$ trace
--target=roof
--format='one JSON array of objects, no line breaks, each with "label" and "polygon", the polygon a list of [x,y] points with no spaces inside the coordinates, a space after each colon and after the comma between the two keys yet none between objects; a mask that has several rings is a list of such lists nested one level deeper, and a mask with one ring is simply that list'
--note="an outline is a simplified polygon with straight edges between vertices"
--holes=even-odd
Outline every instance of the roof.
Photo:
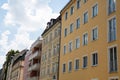
[{"label": "roof", "polygon": [[61,16],[58,16],[54,21],[52,25],[50,25],[50,27],[45,29],[42,34],[42,36],[52,28],[57,22],[61,20]]},{"label": "roof", "polygon": [[73,0],[69,0],[69,1],[63,8],[60,12],[61,13],[72,1]]}]

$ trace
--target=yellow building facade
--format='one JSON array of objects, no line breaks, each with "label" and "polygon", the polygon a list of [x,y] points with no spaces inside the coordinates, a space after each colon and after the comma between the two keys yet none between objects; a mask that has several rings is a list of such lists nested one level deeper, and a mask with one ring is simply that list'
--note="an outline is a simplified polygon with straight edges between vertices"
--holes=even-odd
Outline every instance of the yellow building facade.
[{"label": "yellow building facade", "polygon": [[61,23],[61,18],[60,16],[56,19],[51,19],[50,22],[47,23],[47,26],[42,35],[43,39],[42,51],[41,60],[41,65],[40,69],[41,67],[40,71],[41,69],[40,74],[40,80],[58,80],[58,67],[59,61],[60,45],[60,39]]},{"label": "yellow building facade", "polygon": [[62,9],[60,13],[61,13],[62,21],[61,19],[62,27],[61,41],[60,60],[59,79],[60,80],[120,80],[120,36],[119,38],[120,30],[119,22],[120,20],[120,0],[70,0],[66,6]]}]

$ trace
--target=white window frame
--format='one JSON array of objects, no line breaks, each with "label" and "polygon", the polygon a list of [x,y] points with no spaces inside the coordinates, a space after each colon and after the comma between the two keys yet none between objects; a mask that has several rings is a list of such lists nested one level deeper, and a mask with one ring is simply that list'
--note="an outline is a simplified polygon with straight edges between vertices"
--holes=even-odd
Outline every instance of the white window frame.
[{"label": "white window frame", "polygon": [[[89,22],[89,14],[87,9],[85,12],[83,12],[83,24],[85,24]],[[88,14],[88,18],[87,22],[84,22],[85,21],[84,18],[84,14],[87,13]]]},{"label": "white window frame", "polygon": [[110,64],[109,66],[110,61],[109,60],[110,60],[110,56],[109,52],[110,48],[116,47],[117,49],[116,53],[117,51],[117,65],[118,69],[117,67],[117,72],[119,72],[119,65],[118,61],[119,63],[118,54],[118,45],[116,44],[108,47],[108,73],[110,73],[110,67],[109,69]]},{"label": "white window frame", "polygon": [[117,76],[113,76],[115,77],[109,77],[108,80],[117,79],[119,80],[119,77]]},{"label": "white window frame", "polygon": [[[99,58],[98,51],[95,51],[91,53],[91,66],[97,66],[99,63]],[[97,64],[93,65],[93,54],[94,54],[97,53]]]},{"label": "white window frame", "polygon": [[68,11],[66,11],[64,17],[65,20],[69,19],[68,18]]},{"label": "white window frame", "polygon": [[70,11],[70,15],[73,15],[74,11],[74,6],[71,6]]},{"label": "white window frame", "polygon": [[[63,49],[63,54],[64,56],[67,52],[67,46],[68,45],[64,44]],[[64,47],[66,47],[66,51],[64,51]]]},{"label": "white window frame", "polygon": [[[95,41],[98,40],[99,33],[98,30],[99,32],[98,26],[96,26],[92,28],[91,39],[91,41]],[[93,30],[96,29],[97,27],[97,39],[93,40]]]},{"label": "white window frame", "polygon": [[[99,12],[99,6],[97,1],[95,4],[93,4],[91,12],[92,12],[91,17],[93,18],[97,16]],[[93,16],[93,6],[94,8],[97,4],[97,15]]]},{"label": "white window frame", "polygon": [[72,63],[73,64],[72,60],[69,60],[68,63],[68,72],[71,72],[72,71],[72,67],[71,65],[71,70],[69,70],[70,65],[69,64],[71,61]]},{"label": "white window frame", "polygon": [[[66,37],[68,35],[68,28],[64,28],[64,37]],[[66,29],[67,31],[65,31]]]},{"label": "white window frame", "polygon": [[107,10],[106,8],[107,12],[107,15],[109,15],[114,12],[117,11],[117,0],[116,0],[115,11],[114,11],[110,13],[109,12],[109,0],[107,0],[107,8],[106,6]]},{"label": "white window frame", "polygon": [[[88,32],[84,32],[86,33],[83,33],[82,38],[82,44],[83,46],[88,45]],[[87,34],[87,44],[84,44],[84,35]]]},{"label": "white window frame", "polygon": [[[84,55],[82,58],[82,68],[83,68],[87,68],[88,66],[88,55]],[[83,63],[84,65],[84,61],[83,58],[86,57],[87,57],[87,66],[85,67],[84,67]]]},{"label": "white window frame", "polygon": [[[80,37],[76,37],[75,40],[75,49],[78,49],[80,46]],[[79,46],[77,48],[76,40],[79,39]]]},{"label": "white window frame", "polygon": [[[74,30],[74,23],[71,23],[70,26],[70,32],[71,34]],[[72,30],[71,31],[71,29],[72,29]]]},{"label": "white window frame", "polygon": [[[74,61],[74,70],[79,70],[80,68],[80,59],[78,58],[77,57]],[[79,60],[79,69],[76,69],[76,60]]]},{"label": "white window frame", "polygon": [[[108,26],[107,24],[108,28],[107,26],[107,41],[108,43],[113,41],[110,41],[109,40],[109,21],[114,18],[116,18],[116,39],[117,41],[117,19],[115,14],[114,16],[110,17],[107,21]],[[115,41],[114,39],[113,42],[114,41]]]},{"label": "white window frame", "polygon": [[[80,18],[79,16],[76,20],[76,29],[80,28],[80,24],[81,26],[80,21],[81,23],[80,19]],[[78,19],[79,20],[80,22],[79,21],[79,27],[78,24]]]},{"label": "white window frame", "polygon": [[[67,68],[66,63],[66,62],[62,64],[62,73],[65,73]],[[65,72],[63,72],[63,66],[65,63]]]},{"label": "white window frame", "polygon": [[[79,9],[81,6],[81,0],[78,0],[77,0],[76,4],[76,8]],[[78,1],[79,1],[79,8],[78,5]]]},{"label": "white window frame", "polygon": [[[68,51],[71,52],[74,50],[73,49],[73,41],[71,41],[73,40],[69,41],[68,45]],[[72,43],[71,46],[71,51],[70,50],[70,45],[69,44]]]}]

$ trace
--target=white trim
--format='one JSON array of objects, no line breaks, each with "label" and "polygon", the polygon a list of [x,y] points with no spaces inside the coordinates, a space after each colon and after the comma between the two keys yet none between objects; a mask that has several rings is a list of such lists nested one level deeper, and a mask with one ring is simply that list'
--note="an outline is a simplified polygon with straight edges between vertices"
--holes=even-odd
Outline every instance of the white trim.
[{"label": "white trim", "polygon": [[88,44],[88,32],[84,32],[82,36],[82,46],[85,46],[83,42],[84,40],[83,36],[86,34],[87,34],[87,46]]},{"label": "white trim", "polygon": [[114,79],[118,79],[119,80],[119,76],[115,76],[113,77],[109,77],[108,80]]},{"label": "white trim", "polygon": [[87,24],[89,21],[89,14],[88,9],[84,11],[83,14],[83,18],[82,23],[85,24],[87,23],[84,23],[84,14],[87,13],[88,13],[88,20]]},{"label": "white trim", "polygon": [[[93,66],[93,67],[98,65],[99,63],[99,58],[98,51],[95,51],[91,53],[91,66]],[[95,54],[96,52],[98,57],[97,60],[98,58],[98,63],[95,65],[93,65],[93,54]]]},{"label": "white trim", "polygon": [[109,21],[114,18],[116,18],[116,41],[117,39],[117,18],[115,14],[114,16],[113,16],[108,19],[107,20],[107,41],[109,44]]},{"label": "white trim", "polygon": [[[62,73],[65,73],[67,70],[66,62],[65,61],[62,65]],[[63,64],[65,64],[65,72],[63,72]]]},{"label": "white trim", "polygon": [[[67,52],[67,46],[68,45],[64,44],[63,49],[63,54],[64,56]],[[66,46],[66,52],[64,54],[64,46]]]},{"label": "white trim", "polygon": [[91,18],[94,18],[96,16],[93,16],[93,8],[96,4],[97,6],[97,11],[98,9],[96,17],[97,16],[98,16],[99,11],[99,7],[98,2],[97,2],[93,4],[91,8],[92,9],[91,12]]},{"label": "white trim", "polygon": [[[99,35],[99,31],[98,26],[97,24],[96,26],[92,28],[91,37],[91,41],[95,41],[98,40]],[[93,40],[93,29],[96,29],[97,27],[97,39],[95,40]]]},{"label": "white trim", "polygon": [[76,49],[80,48],[80,43],[79,43],[79,47],[77,48],[76,47],[76,39],[79,39],[79,42],[80,42],[80,36],[77,36],[75,39],[75,43],[74,46],[75,44],[75,49]]},{"label": "white trim", "polygon": [[111,65],[109,65],[110,61],[109,60],[110,60],[110,56],[109,52],[110,48],[116,47],[117,49],[117,72],[119,72],[119,66],[118,61],[119,63],[118,55],[119,57],[118,50],[118,45],[116,44],[113,45],[108,47],[107,54],[108,52],[108,58],[107,56],[108,59],[108,73],[110,73],[109,69],[110,70],[109,66]]},{"label": "white trim", "polygon": [[[106,6],[107,10],[106,8],[107,13],[106,11],[108,17],[109,13],[109,0],[107,0],[107,4]],[[117,0],[116,0],[115,11],[117,11]]]},{"label": "white trim", "polygon": [[[73,40],[69,41],[68,46],[68,51],[70,54],[73,50],[73,41],[71,41]],[[69,48],[69,44],[72,43],[72,50],[70,52]]]},{"label": "white trim", "polygon": [[[71,68],[71,71],[69,71],[69,63],[73,61],[71,60],[69,60],[68,63],[68,72],[70,72],[73,70]],[[72,68],[72,66],[70,67]],[[73,64],[73,63],[72,62],[72,64]]]},{"label": "white trim", "polygon": [[[74,69],[75,71],[80,69],[80,58],[75,58],[74,61]],[[76,69],[76,65],[75,67],[76,63],[75,65],[77,59],[78,61],[79,59],[79,69]]]},{"label": "white trim", "polygon": [[[82,59],[82,68],[87,68],[88,66],[88,54],[84,55],[83,54]],[[87,66],[85,67],[83,67],[84,60],[83,59],[85,57],[87,57]]]}]

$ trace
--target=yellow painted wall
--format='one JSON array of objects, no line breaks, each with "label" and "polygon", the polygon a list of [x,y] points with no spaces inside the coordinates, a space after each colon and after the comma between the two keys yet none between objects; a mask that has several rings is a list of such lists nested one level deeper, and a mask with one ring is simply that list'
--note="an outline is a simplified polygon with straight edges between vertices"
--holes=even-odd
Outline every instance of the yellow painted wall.
[{"label": "yellow painted wall", "polygon": [[[76,8],[76,1],[78,0],[72,0],[72,2],[68,4],[66,8],[62,10],[61,14],[62,18],[62,29],[61,44],[60,61],[59,80],[91,80],[95,78],[96,78],[99,80],[108,80],[110,76],[111,77],[119,77],[119,80],[120,80],[120,36],[119,38],[120,32],[120,0],[115,0],[117,1],[116,8],[117,6],[116,12],[113,13],[109,15],[107,13],[107,1],[109,0],[88,0],[84,5],[83,0],[81,0],[81,5],[79,9]],[[108,64],[108,47],[113,46],[113,45],[117,45],[118,53],[117,51],[118,59],[118,72],[113,73],[109,73]],[[108,21],[112,16],[116,16],[117,24],[117,40],[109,43],[108,40]],[[90,66],[92,65],[91,58],[92,53],[94,52],[97,51],[98,53],[98,65],[96,66]],[[95,41],[91,41],[92,29],[97,26],[98,26],[98,39]],[[72,23],[74,23],[74,30],[72,33],[68,33],[68,34],[65,38],[64,35],[64,29],[67,27],[69,32],[69,25]],[[92,18],[92,6],[96,3],[98,3],[98,14],[96,17]],[[84,46],[82,45],[82,41],[83,35],[86,31],[88,34],[88,45]],[[87,68],[83,69],[82,67],[83,59],[84,54],[88,56],[88,64]],[[74,62],[76,58],[80,59],[80,69],[76,71],[74,69]],[[88,11],[88,23],[84,24],[83,23],[83,13],[86,11]],[[79,49],[75,49],[75,39],[78,37],[80,37],[80,45]],[[73,41],[73,51],[69,53],[68,50],[68,45],[69,41]],[[72,72],[68,72],[68,63],[71,59],[72,63]],[[80,28],[78,29],[76,29],[76,19],[79,18],[80,16]],[[67,52],[64,56],[63,53],[63,47],[65,43],[67,46]],[[66,63],[66,71],[64,74],[62,71],[62,64],[65,63]],[[70,8],[73,4],[74,6],[74,11],[73,15],[70,15]],[[65,12],[68,11],[68,18],[66,21],[64,18]]]}]

